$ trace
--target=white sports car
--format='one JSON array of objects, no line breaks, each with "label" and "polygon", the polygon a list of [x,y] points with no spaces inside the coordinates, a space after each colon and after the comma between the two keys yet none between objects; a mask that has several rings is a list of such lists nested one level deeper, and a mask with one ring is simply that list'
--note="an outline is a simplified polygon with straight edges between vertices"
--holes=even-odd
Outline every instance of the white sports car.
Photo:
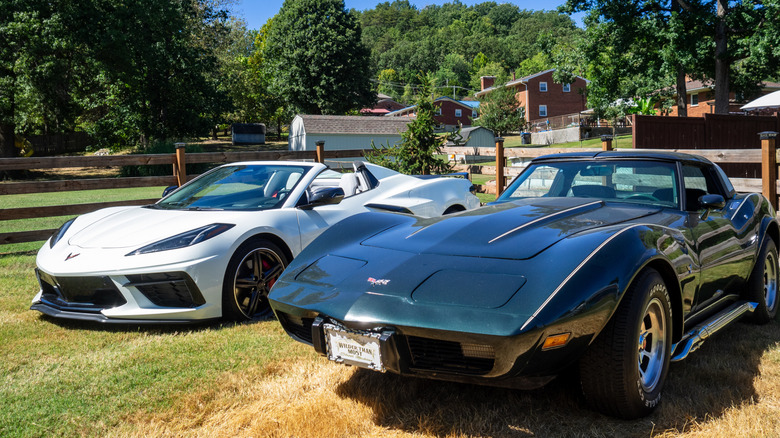
[{"label": "white sports car", "polygon": [[319,163],[289,162],[243,162],[220,166],[191,181],[154,204],[145,206],[105,208],[67,221],[43,246],[37,256],[37,274],[41,288],[30,308],[54,317],[105,322],[182,322],[223,317],[236,320],[249,319],[271,315],[266,295],[288,263],[322,231],[344,218],[365,211],[391,211],[430,217],[478,207],[480,201],[470,192],[471,182],[460,178],[420,179],[367,163],[355,162],[355,173],[340,174]]}]

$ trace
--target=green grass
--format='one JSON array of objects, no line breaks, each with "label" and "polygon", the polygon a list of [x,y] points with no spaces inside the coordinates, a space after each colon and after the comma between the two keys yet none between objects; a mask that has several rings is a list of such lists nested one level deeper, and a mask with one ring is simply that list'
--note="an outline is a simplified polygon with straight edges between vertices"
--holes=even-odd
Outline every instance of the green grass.
[{"label": "green grass", "polygon": [[[602,148],[602,143],[600,138],[593,138],[580,141],[554,144],[548,146],[530,145],[523,145],[521,136],[517,135],[505,136],[504,147],[538,147],[561,148]],[[614,141],[613,139],[613,147],[622,148],[630,148],[632,145],[632,135],[618,135]]]},{"label": "green grass", "polygon": [[195,327],[143,328],[136,327],[114,328],[94,324],[54,322],[27,308],[37,289],[34,270],[34,256],[27,254],[0,254],[0,349],[3,353],[0,372],[0,436],[28,437],[37,436],[99,436],[123,421],[123,417],[138,412],[153,412],[168,409],[183,395],[208,390],[226,373],[240,372],[247,367],[261,367],[281,358],[294,358],[309,352],[290,341],[275,320],[251,324],[215,324]]}]

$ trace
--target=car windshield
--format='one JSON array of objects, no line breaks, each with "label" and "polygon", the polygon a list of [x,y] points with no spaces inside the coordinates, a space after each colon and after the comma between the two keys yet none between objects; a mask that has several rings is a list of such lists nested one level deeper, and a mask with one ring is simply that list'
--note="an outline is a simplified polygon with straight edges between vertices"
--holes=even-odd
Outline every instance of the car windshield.
[{"label": "car windshield", "polygon": [[309,168],[305,166],[283,165],[229,165],[217,168],[205,174],[154,204],[151,208],[202,210],[261,210],[279,208],[304,174]]},{"label": "car windshield", "polygon": [[526,198],[545,197],[573,197],[594,198],[606,201],[632,203],[679,208],[679,193],[676,167],[673,163],[657,161],[605,160],[572,160],[574,161],[544,162],[532,164],[513,182],[496,201],[503,202]]}]

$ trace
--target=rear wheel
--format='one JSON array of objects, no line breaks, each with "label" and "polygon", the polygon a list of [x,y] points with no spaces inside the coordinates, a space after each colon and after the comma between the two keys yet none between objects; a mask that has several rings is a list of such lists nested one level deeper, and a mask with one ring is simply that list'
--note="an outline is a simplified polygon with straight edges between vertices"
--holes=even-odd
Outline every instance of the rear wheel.
[{"label": "rear wheel", "polygon": [[660,402],[662,389],[667,375],[671,354],[671,312],[668,291],[659,273],[653,269],[649,268],[641,272],[627,291],[614,316],[592,344],[580,362],[581,385],[587,402],[595,409],[605,414],[626,419],[633,419],[650,414]]},{"label": "rear wheel", "polygon": [[767,323],[776,317],[778,309],[778,302],[780,299],[778,292],[778,254],[776,246],[773,240],[767,236],[765,242],[760,251],[759,256],[750,277],[747,290],[747,299],[754,302],[758,303],[757,307],[749,319],[752,322],[759,324]]},{"label": "rear wheel", "polygon": [[276,245],[266,239],[255,237],[241,244],[232,257],[228,265],[223,282],[223,316],[227,319],[237,321],[266,318],[271,314],[268,298],[268,293],[273,285],[284,270],[288,263],[284,254]]}]

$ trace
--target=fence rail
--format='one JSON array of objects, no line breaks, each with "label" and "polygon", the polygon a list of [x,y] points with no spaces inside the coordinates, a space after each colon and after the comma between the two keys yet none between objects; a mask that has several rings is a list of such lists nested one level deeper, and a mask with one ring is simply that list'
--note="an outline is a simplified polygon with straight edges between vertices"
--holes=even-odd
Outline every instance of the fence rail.
[{"label": "fence rail", "polygon": [[[241,161],[314,160],[322,163],[325,159],[350,158],[363,156],[364,150],[341,150],[325,151],[324,146],[317,144],[317,151],[252,151],[195,153],[185,154],[183,146],[177,149],[177,153],[171,154],[108,156],[0,158],[0,171],[39,169],[75,168],[161,165],[171,165],[171,175],[162,176],[76,179],[47,181],[0,182],[0,195],[11,195],[54,192],[165,186],[177,185],[195,176],[191,175],[181,178],[179,174],[185,163],[211,163],[218,164]],[[143,205],[157,201],[157,199],[140,199],[133,200],[52,206],[0,209],[0,221],[76,215],[107,207],[120,206]],[[45,240],[56,230],[41,230],[10,232],[0,232],[0,245]]]}]

